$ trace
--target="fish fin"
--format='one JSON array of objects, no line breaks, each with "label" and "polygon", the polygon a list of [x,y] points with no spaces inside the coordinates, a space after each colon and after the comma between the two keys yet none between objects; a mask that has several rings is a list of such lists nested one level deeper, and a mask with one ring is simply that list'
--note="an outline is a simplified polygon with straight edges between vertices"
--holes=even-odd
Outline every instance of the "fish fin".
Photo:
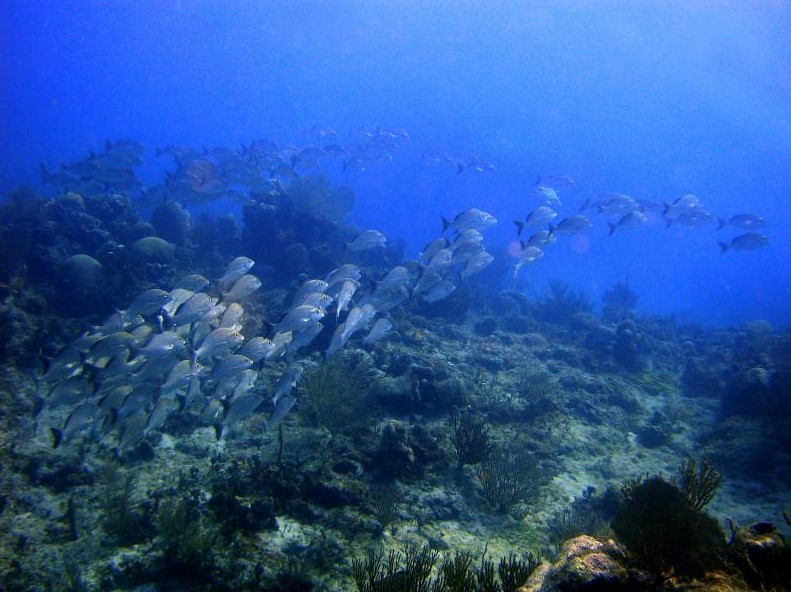
[{"label": "fish fin", "polygon": [[717,230],[721,230],[723,228],[727,225],[727,221],[721,218],[717,218],[718,222],[718,226]]},{"label": "fish fin", "polygon": [[663,208],[662,215],[665,216],[670,210],[673,206],[673,204],[667,202],[663,202],[664,206]]},{"label": "fish fin", "polygon": [[51,433],[53,437],[53,449],[57,449],[61,444],[63,440],[63,434],[62,430],[55,428],[50,428]]},{"label": "fish fin", "polygon": [[447,220],[444,216],[441,216],[442,223],[443,227],[443,232],[445,232],[452,224],[452,222]]},{"label": "fish fin", "polygon": [[519,220],[515,220],[514,223],[516,225],[517,229],[517,236],[521,235],[524,229],[525,223]]},{"label": "fish fin", "polygon": [[618,226],[614,223],[608,222],[609,232],[609,236],[612,236],[615,231],[617,227]]},{"label": "fish fin", "polygon": [[548,238],[553,237],[555,234],[557,227],[549,223],[548,226]]},{"label": "fish fin", "polygon": [[726,251],[730,248],[730,246],[727,242],[718,241],[721,251],[721,255],[724,255]]}]

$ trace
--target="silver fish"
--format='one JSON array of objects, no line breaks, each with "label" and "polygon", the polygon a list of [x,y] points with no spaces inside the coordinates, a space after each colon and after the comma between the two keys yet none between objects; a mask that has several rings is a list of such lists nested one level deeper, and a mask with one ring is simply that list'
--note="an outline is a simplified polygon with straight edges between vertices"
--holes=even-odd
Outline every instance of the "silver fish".
[{"label": "silver fish", "polygon": [[265,357],[268,360],[282,356],[287,350],[293,339],[293,331],[287,331],[285,332],[279,332],[273,336],[271,343],[272,343],[272,347]]},{"label": "silver fish", "polygon": [[718,230],[721,229],[727,225],[743,230],[755,230],[767,227],[767,220],[759,215],[748,213],[734,215],[726,220],[722,219],[718,219]]},{"label": "silver fish", "polygon": [[253,362],[250,358],[237,354],[231,354],[222,359],[213,369],[211,375],[212,380],[219,381],[227,377],[238,374],[252,366]]},{"label": "silver fish", "polygon": [[286,395],[281,397],[274,409],[270,417],[265,424],[267,431],[274,429],[277,425],[287,414],[294,406],[296,402],[296,398],[291,395]]},{"label": "silver fish", "polygon": [[148,416],[144,430],[144,434],[147,434],[163,425],[169,416],[180,408],[180,404],[177,399],[170,397],[160,397],[154,407]]},{"label": "silver fish", "polygon": [[241,330],[242,326],[241,322],[244,312],[244,308],[238,303],[234,302],[229,305],[222,315],[219,327],[222,328],[230,328],[238,330]]},{"label": "silver fish", "polygon": [[199,292],[211,283],[205,276],[198,274],[191,274],[181,278],[174,287],[174,289],[178,288],[194,292]]},{"label": "silver fish", "polygon": [[246,356],[256,363],[265,358],[270,351],[274,348],[273,342],[261,336],[257,336],[245,341],[237,353]]},{"label": "silver fish", "polygon": [[160,397],[177,391],[188,386],[193,377],[199,377],[203,369],[202,365],[196,362],[189,360],[181,360],[171,369],[165,381],[160,388]]},{"label": "silver fish", "polygon": [[617,229],[630,229],[639,227],[646,223],[648,219],[645,214],[639,211],[631,211],[623,216],[617,223],[608,223],[609,231],[609,235],[612,235]]},{"label": "silver fish", "polygon": [[426,245],[419,255],[419,262],[422,267],[426,267],[437,252],[446,248],[450,245],[449,240],[443,237],[439,237]]},{"label": "silver fish", "polygon": [[378,341],[386,337],[390,332],[392,330],[393,324],[388,318],[380,317],[373,325],[369,332],[363,339],[363,343],[368,344]]},{"label": "silver fish", "polygon": [[145,317],[153,314],[157,312],[170,301],[172,298],[168,292],[160,289],[155,288],[147,290],[137,296],[123,314],[126,321],[139,315]]},{"label": "silver fish", "polygon": [[323,330],[323,324],[317,321],[312,324],[294,333],[292,338],[288,345],[287,352],[294,352],[303,347],[305,347],[311,343]]},{"label": "silver fish", "polygon": [[223,298],[229,302],[239,302],[244,300],[247,298],[260,288],[262,284],[259,278],[248,273],[237,280],[229,291],[223,293]]},{"label": "silver fish", "polygon": [[392,290],[409,283],[411,276],[410,271],[404,266],[401,265],[394,267],[380,280],[376,284],[376,290]]},{"label": "silver fish", "polygon": [[468,229],[483,230],[497,224],[496,218],[489,213],[476,208],[472,208],[457,215],[451,222],[442,217],[443,228],[443,232],[450,228],[454,228],[458,234]]},{"label": "silver fish", "polygon": [[326,313],[323,309],[308,305],[302,305],[290,310],[278,324],[274,326],[277,333],[281,333],[289,331],[297,331],[310,325],[314,322],[322,319]]},{"label": "silver fish", "polygon": [[90,424],[96,411],[96,407],[93,402],[85,402],[78,406],[68,417],[62,429],[51,428],[51,432],[53,436],[53,448],[58,448],[62,443],[83,430]]},{"label": "silver fish", "polygon": [[753,232],[749,232],[739,235],[732,239],[730,243],[723,242],[719,242],[722,254],[731,249],[739,250],[743,251],[754,250],[765,247],[769,244],[769,238],[765,235]]},{"label": "silver fish", "polygon": [[221,277],[216,280],[221,289],[232,284],[234,282],[246,274],[255,264],[253,260],[244,256],[240,256],[231,261],[226,268],[225,271]]},{"label": "silver fish", "polygon": [[470,276],[481,271],[491,263],[494,259],[492,255],[485,251],[480,251],[479,253],[470,258],[467,262],[460,275],[463,280]]},{"label": "silver fish", "polygon": [[357,235],[351,242],[345,243],[347,248],[351,251],[363,251],[386,246],[387,238],[380,232],[376,230],[365,230]]},{"label": "silver fish", "polygon": [[178,309],[173,319],[177,327],[187,325],[201,320],[207,315],[212,312],[218,300],[202,292],[195,294]]},{"label": "silver fish", "polygon": [[156,335],[143,347],[139,348],[140,352],[151,358],[181,354],[185,349],[185,344],[184,340],[172,331],[166,331]]},{"label": "silver fish", "polygon": [[273,398],[273,403],[276,407],[278,402],[283,396],[290,394],[297,384],[304,372],[304,367],[299,364],[291,364],[284,372],[280,379],[275,384]]},{"label": "silver fish", "polygon": [[292,300],[292,308],[306,303],[305,299],[312,295],[324,293],[329,288],[329,284],[327,281],[319,279],[309,279],[302,284],[295,294]]},{"label": "silver fish", "polygon": [[76,376],[82,373],[83,369],[82,361],[82,357],[79,351],[71,345],[67,345],[49,362],[49,366],[43,377],[46,382],[59,382]]},{"label": "silver fish", "polygon": [[523,268],[533,264],[544,255],[543,249],[533,246],[522,246],[524,247],[519,260],[514,267],[513,276],[515,278],[519,271]]},{"label": "silver fish", "polygon": [[336,317],[336,324],[342,311],[345,310],[353,297],[355,292],[359,286],[359,282],[352,280],[346,280],[342,285],[337,298]]},{"label": "silver fish", "polygon": [[236,329],[219,327],[207,335],[202,341],[200,345],[193,353],[193,361],[207,360],[213,356],[219,356],[237,349],[245,339]]},{"label": "silver fish", "polygon": [[[532,211],[526,218],[526,222],[525,223],[526,227],[531,228],[541,226],[547,224],[557,217],[558,214],[551,208],[547,206],[541,206]],[[519,222],[516,227],[520,228]]]},{"label": "silver fish", "polygon": [[446,298],[457,289],[454,283],[447,279],[443,279],[428,290],[425,294],[421,295],[422,300],[426,302],[432,303]]},{"label": "silver fish", "polygon": [[246,392],[232,398],[229,403],[223,419],[223,429],[245,419],[253,413],[266,399],[259,392],[252,391]]},{"label": "silver fish", "polygon": [[572,234],[582,232],[592,227],[593,225],[591,221],[585,215],[577,214],[565,218],[562,220],[555,226],[550,225],[550,232],[553,234]]},{"label": "silver fish", "polygon": [[162,307],[167,314],[172,316],[182,305],[196,294],[196,292],[185,288],[176,288],[171,291],[171,301]]},{"label": "silver fish", "polygon": [[353,280],[358,281],[361,279],[362,275],[359,268],[353,264],[344,264],[329,273],[326,278],[326,282],[330,285],[348,280]]},{"label": "silver fish", "polygon": [[74,376],[59,383],[50,390],[46,400],[46,404],[51,407],[55,407],[68,404],[69,405],[86,400],[94,394],[95,388],[88,378],[84,376]]}]

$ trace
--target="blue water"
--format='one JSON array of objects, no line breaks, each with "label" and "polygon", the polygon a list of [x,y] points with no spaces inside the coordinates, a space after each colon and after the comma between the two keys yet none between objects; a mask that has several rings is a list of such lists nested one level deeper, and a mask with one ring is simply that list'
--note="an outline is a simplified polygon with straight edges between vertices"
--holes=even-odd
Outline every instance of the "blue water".
[{"label": "blue water", "polygon": [[[791,318],[791,241],[787,201],[791,193],[791,5],[787,2],[624,3],[552,2],[161,2],[6,0],[0,7],[3,51],[0,85],[0,193],[20,184],[40,185],[39,165],[77,160],[109,139],[133,137],[153,149],[170,145],[235,147],[261,137],[300,144],[311,126],[332,126],[342,136],[364,125],[406,129],[411,138],[395,152],[394,161],[351,173],[333,169],[333,178],[356,189],[357,205],[351,221],[361,228],[380,228],[390,239],[404,238],[410,257],[440,232],[440,215],[448,217],[472,206],[491,211],[501,222],[486,238],[490,252],[503,252],[516,237],[513,222],[541,204],[529,194],[537,175],[570,175],[578,187],[565,195],[561,216],[575,213],[584,200],[610,190],[664,202],[692,192],[719,217],[748,211],[767,217],[770,245],[757,251],[721,253],[716,241],[732,239],[736,230],[669,228],[658,218],[644,227],[608,236],[605,218],[592,216],[595,227],[582,236],[561,238],[536,265],[520,273],[539,290],[550,278],[559,278],[588,292],[595,303],[612,283],[626,277],[640,296],[638,310],[721,326],[759,317],[786,326]],[[474,156],[494,163],[497,173],[457,173],[452,166],[427,165],[422,156]]]}]

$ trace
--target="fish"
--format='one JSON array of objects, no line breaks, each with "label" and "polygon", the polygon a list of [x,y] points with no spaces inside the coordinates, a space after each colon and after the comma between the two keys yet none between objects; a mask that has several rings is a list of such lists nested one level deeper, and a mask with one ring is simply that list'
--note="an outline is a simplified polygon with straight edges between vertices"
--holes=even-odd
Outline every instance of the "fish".
[{"label": "fish", "polygon": [[544,256],[544,252],[541,248],[534,246],[530,246],[523,244],[523,250],[517,263],[515,264],[513,272],[513,278],[515,279],[519,271],[523,268],[532,265],[542,257]]},{"label": "fish", "polygon": [[393,324],[390,320],[384,317],[381,317],[376,320],[368,333],[363,339],[363,343],[368,344],[373,343],[385,338],[392,330]]},{"label": "fish", "polygon": [[[541,226],[547,224],[558,216],[557,212],[548,206],[540,206],[528,214],[526,218],[525,225],[526,227],[531,228]],[[517,223],[518,235],[521,227]]]},{"label": "fish", "polygon": [[585,231],[593,226],[592,222],[585,216],[580,214],[576,214],[563,219],[555,226],[550,225],[550,233],[554,235],[561,234],[574,234]]},{"label": "fish", "polygon": [[347,280],[353,280],[358,281],[361,279],[362,275],[359,268],[353,264],[344,264],[332,271],[327,275],[325,280],[329,287],[336,283],[341,283]]},{"label": "fish", "polygon": [[352,280],[346,280],[342,285],[337,299],[336,316],[336,324],[342,311],[345,310],[353,297],[355,292],[359,286],[359,282]]},{"label": "fish", "polygon": [[269,418],[264,425],[267,430],[268,431],[276,427],[279,422],[283,419],[296,403],[296,398],[291,395],[286,395],[281,397],[278,402]]},{"label": "fish", "polygon": [[73,377],[77,376],[83,372],[82,356],[78,350],[72,345],[67,345],[50,361],[47,369],[43,376],[44,381],[51,383],[60,382]]},{"label": "fish", "polygon": [[217,303],[217,299],[203,292],[199,292],[190,297],[176,312],[173,318],[173,321],[177,327],[187,325],[201,320],[213,311]]},{"label": "fish", "polygon": [[221,359],[213,368],[210,376],[212,380],[219,381],[230,376],[236,375],[249,368],[253,365],[253,361],[245,356],[238,354],[231,354]]},{"label": "fish", "polygon": [[337,325],[325,354],[328,357],[343,348],[350,335],[346,333],[345,321]]},{"label": "fish", "polygon": [[238,302],[244,300],[260,288],[262,284],[259,278],[250,274],[246,274],[234,282],[232,288],[226,292],[223,293],[224,300],[230,302]]},{"label": "fish", "polygon": [[555,235],[549,230],[540,230],[535,233],[526,241],[521,242],[523,251],[526,247],[531,246],[540,248],[545,246],[545,245],[554,243],[557,239]]},{"label": "fish", "polygon": [[193,377],[199,377],[204,368],[200,363],[190,360],[180,360],[170,371],[165,381],[160,387],[160,396],[172,393],[188,386]]},{"label": "fish", "polygon": [[235,258],[229,263],[224,272],[216,281],[218,287],[222,290],[244,276],[255,264],[253,260],[247,257],[241,256]]},{"label": "fish", "polygon": [[303,295],[305,296],[301,300],[294,304],[294,307],[301,305],[306,305],[316,307],[325,310],[331,306],[335,299],[331,295],[319,292],[314,292]]},{"label": "fish", "polygon": [[424,273],[431,272],[440,273],[450,266],[453,257],[453,253],[449,248],[445,248],[438,251],[434,254],[425,266]]},{"label": "fish", "polygon": [[87,376],[77,375],[60,382],[49,391],[45,402],[50,407],[56,407],[62,405],[69,405],[89,399],[96,392],[96,388]]},{"label": "fish", "polygon": [[280,333],[291,331],[297,331],[310,325],[314,322],[322,319],[326,313],[324,310],[314,306],[306,305],[300,305],[288,311],[281,321],[274,326],[275,332]]},{"label": "fish", "polygon": [[608,216],[622,216],[636,209],[638,205],[631,196],[620,193],[606,193],[600,195],[595,202],[593,202],[598,214],[604,214]]},{"label": "fish", "polygon": [[767,226],[767,222],[765,218],[759,215],[748,213],[734,215],[726,220],[719,218],[718,221],[718,231],[726,226],[731,226],[743,230],[755,230],[764,228]]},{"label": "fish", "polygon": [[139,315],[143,317],[149,316],[161,310],[172,298],[168,291],[156,288],[144,291],[136,297],[125,311],[121,312],[126,322]]},{"label": "fish", "polygon": [[266,354],[265,359],[269,360],[270,359],[282,356],[287,350],[289,345],[292,341],[294,335],[293,331],[277,332],[271,340],[272,346],[268,353]]},{"label": "fish", "polygon": [[317,321],[312,324],[307,326],[292,334],[292,340],[288,343],[287,352],[293,352],[308,345],[323,331],[323,324]]},{"label": "fish", "polygon": [[278,402],[283,396],[289,395],[296,386],[303,374],[305,369],[301,364],[293,364],[288,366],[279,380],[275,383],[273,398],[273,403],[276,407]]},{"label": "fish", "polygon": [[347,249],[351,251],[364,251],[385,246],[387,241],[386,237],[379,230],[365,230],[357,235],[352,241],[345,243]]},{"label": "fish", "polygon": [[689,227],[700,227],[714,221],[715,217],[703,208],[691,208],[686,210],[681,211],[674,216],[665,215],[666,227],[669,227],[674,224],[678,224]]},{"label": "fish", "polygon": [[421,295],[422,300],[428,303],[432,303],[446,298],[456,290],[456,285],[448,279],[443,279],[429,289],[426,293]]},{"label": "fish", "polygon": [[202,360],[206,360],[214,356],[220,356],[235,350],[242,344],[244,338],[236,329],[220,327],[208,334],[201,342],[200,347],[194,350],[192,357],[193,362]]},{"label": "fish", "polygon": [[210,284],[210,281],[204,276],[200,274],[190,274],[181,278],[174,287],[174,289],[182,289],[194,292],[198,292],[202,290]]},{"label": "fish", "polygon": [[451,243],[444,237],[439,237],[426,245],[419,255],[419,262],[422,267],[426,267],[437,252],[447,248]]},{"label": "fish", "polygon": [[730,243],[720,241],[721,254],[725,254],[728,250],[733,249],[743,251],[754,250],[765,247],[770,243],[769,238],[765,235],[753,232],[749,232],[739,235],[732,239]]},{"label": "fish", "polygon": [[459,214],[451,221],[443,217],[441,218],[444,232],[451,228],[460,233],[468,229],[484,230],[497,224],[497,219],[489,213],[476,208],[471,208]]},{"label": "fish", "polygon": [[562,204],[560,199],[555,189],[538,181],[532,188],[532,195],[544,201],[549,205],[561,206]]},{"label": "fish", "polygon": [[186,345],[183,339],[173,331],[165,331],[165,332],[155,335],[151,339],[145,346],[138,348],[139,352],[144,354],[150,358],[180,354],[185,350]]},{"label": "fish", "polygon": [[470,276],[479,272],[489,265],[495,259],[492,255],[485,251],[481,251],[468,260],[460,275],[463,280]]},{"label": "fish", "polygon": [[292,308],[306,303],[305,299],[312,295],[325,293],[330,285],[327,281],[320,279],[308,279],[299,288],[294,295],[291,302]]},{"label": "fish", "polygon": [[94,402],[84,402],[74,409],[67,419],[62,429],[50,428],[53,438],[53,448],[55,449],[74,435],[84,430],[92,422],[96,409]]},{"label": "fish", "polygon": [[147,418],[144,430],[144,436],[163,425],[170,415],[180,408],[180,404],[177,399],[170,397],[164,397],[160,396]]},{"label": "fish", "polygon": [[172,317],[180,307],[194,296],[196,292],[188,289],[176,287],[170,292],[171,296],[171,301],[162,307],[162,310],[168,315]]},{"label": "fish", "polygon": [[390,269],[384,277],[375,284],[375,290],[392,290],[409,283],[411,276],[410,272],[405,266],[399,265]]},{"label": "fish", "polygon": [[629,229],[636,228],[646,223],[648,219],[642,212],[636,210],[628,213],[621,217],[617,223],[608,223],[609,231],[609,235],[612,235],[617,229]]},{"label": "fish", "polygon": [[232,302],[222,315],[219,326],[219,328],[230,328],[239,331],[242,329],[242,325],[241,321],[244,313],[243,307],[238,302]]},{"label": "fish", "polygon": [[228,402],[222,422],[221,431],[218,439],[222,437],[226,430],[233,425],[249,417],[263,403],[265,399],[260,393],[253,391],[247,391],[237,394]]},{"label": "fish", "polygon": [[275,347],[272,341],[261,336],[257,336],[245,341],[237,352],[238,353],[249,358],[255,363],[256,363],[267,357],[268,353]]}]

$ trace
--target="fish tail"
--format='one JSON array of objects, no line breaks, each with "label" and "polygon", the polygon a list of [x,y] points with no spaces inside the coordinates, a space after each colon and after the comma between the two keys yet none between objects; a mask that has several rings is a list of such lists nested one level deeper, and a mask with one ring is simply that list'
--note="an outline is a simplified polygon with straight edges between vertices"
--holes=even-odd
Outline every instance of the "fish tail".
[{"label": "fish tail", "polygon": [[63,434],[62,430],[55,428],[50,428],[51,433],[53,437],[53,449],[57,449],[61,444],[63,440]]},{"label": "fish tail", "polygon": [[727,242],[718,241],[721,251],[721,255],[724,255],[726,251],[730,248],[730,246]]},{"label": "fish tail", "polygon": [[717,230],[721,230],[723,228],[727,225],[727,221],[721,218],[718,218],[718,226]]},{"label": "fish tail", "polygon": [[615,231],[617,227],[618,226],[614,223],[609,222],[608,224],[609,230],[609,236],[612,236]]},{"label": "fish tail", "polygon": [[444,232],[451,226],[452,222],[448,220],[443,216],[441,216],[442,223],[443,227],[443,232]]},{"label": "fish tail", "polygon": [[521,235],[524,229],[525,223],[519,220],[515,220],[514,223],[516,225],[517,229],[517,236]]}]

